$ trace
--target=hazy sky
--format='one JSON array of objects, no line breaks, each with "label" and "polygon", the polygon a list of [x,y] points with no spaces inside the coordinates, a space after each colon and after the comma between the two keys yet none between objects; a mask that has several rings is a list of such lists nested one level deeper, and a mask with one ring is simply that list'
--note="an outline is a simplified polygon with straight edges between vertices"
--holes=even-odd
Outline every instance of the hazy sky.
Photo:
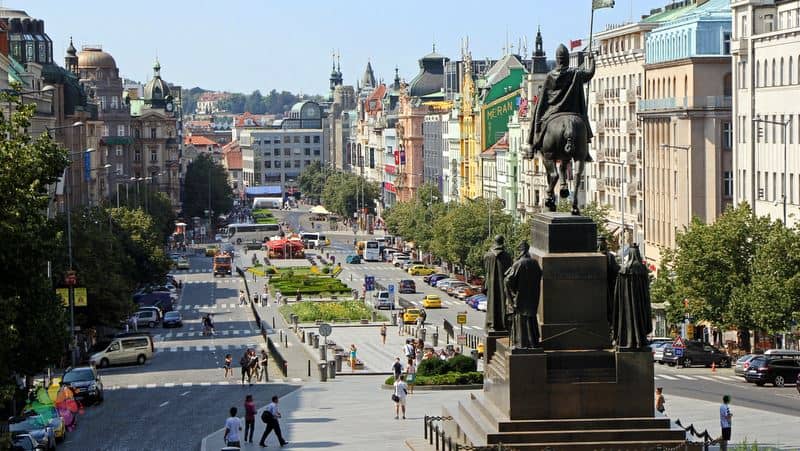
[{"label": "hazy sky", "polygon": [[[327,0],[285,1],[259,0],[159,0],[120,1],[116,0],[0,0],[2,6],[26,10],[33,17],[45,20],[45,29],[54,42],[54,58],[61,64],[70,35],[79,49],[84,45],[99,44],[114,57],[123,76],[143,81],[151,77],[154,59],[159,56],[164,80],[187,87],[199,86],[207,89],[249,92],[259,88],[263,93],[273,89],[311,94],[327,93],[332,50],[339,50],[345,83],[355,85],[370,59],[377,78],[393,79],[395,66],[399,66],[401,77],[410,80],[418,71],[418,58],[430,52],[435,41],[437,51],[455,59],[460,57],[461,39],[468,36],[473,58],[501,57],[507,38],[516,53],[519,39],[527,35],[528,53],[532,52],[537,26],[541,26],[545,49],[551,59],[558,43],[588,37],[591,0],[407,0],[403,1]],[[673,0],[616,0],[616,8],[597,10],[594,31],[603,29],[608,25],[637,19],[644,14]]]}]

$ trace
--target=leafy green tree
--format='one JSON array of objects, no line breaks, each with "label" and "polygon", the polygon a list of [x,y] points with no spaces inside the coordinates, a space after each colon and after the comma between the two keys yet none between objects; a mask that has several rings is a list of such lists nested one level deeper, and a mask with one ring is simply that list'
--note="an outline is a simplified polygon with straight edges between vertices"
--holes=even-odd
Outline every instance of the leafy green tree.
[{"label": "leafy green tree", "polygon": [[[150,189],[145,186],[139,196],[134,196],[120,197],[120,206],[130,209],[140,209],[150,216],[154,227],[158,234],[158,241],[163,244],[173,232],[175,227],[176,216],[168,196],[164,193]],[[109,201],[109,205],[116,205],[116,192]]]},{"label": "leafy green tree", "polygon": [[298,181],[300,189],[304,196],[317,203],[318,203],[322,196],[323,189],[324,189],[327,177],[326,169],[322,167],[321,162],[315,161],[304,168],[299,177]]},{"label": "leafy green tree", "polygon": [[0,332],[0,403],[7,406],[13,391],[13,374],[32,376],[46,366],[57,363],[64,354],[67,342],[65,311],[47,276],[48,263],[55,245],[53,225],[46,214],[50,201],[49,187],[54,185],[69,163],[68,153],[47,134],[34,137],[27,133],[35,108],[33,103],[23,104],[21,96],[0,92],[0,102],[5,106],[0,111],[0,160],[0,188],[4,194],[0,198],[0,209],[3,213],[3,219],[0,223],[0,275],[0,319],[3,325]]},{"label": "leafy green tree", "polygon": [[255,90],[248,96],[246,98],[244,106],[244,110],[251,113],[256,114],[263,114],[266,110],[264,99],[259,90]]},{"label": "leafy green tree", "polygon": [[206,154],[202,154],[188,165],[184,181],[184,191],[183,214],[187,217],[205,217],[210,204],[215,216],[228,213],[232,209],[233,203],[232,189],[228,182],[227,173],[224,167],[214,162],[211,157]]},{"label": "leafy green tree", "polygon": [[344,217],[352,218],[354,213],[358,211],[359,207],[366,208],[368,213],[375,214],[376,210],[376,203],[380,196],[380,191],[376,183],[370,182],[358,175],[347,173],[334,173],[327,178],[325,186],[322,193],[322,203],[328,210],[336,213]]}]

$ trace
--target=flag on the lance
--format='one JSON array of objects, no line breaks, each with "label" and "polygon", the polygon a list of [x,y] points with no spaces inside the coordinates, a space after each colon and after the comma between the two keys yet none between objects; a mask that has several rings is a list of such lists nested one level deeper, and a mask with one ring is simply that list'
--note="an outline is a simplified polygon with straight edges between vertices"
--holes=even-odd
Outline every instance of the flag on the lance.
[{"label": "flag on the lance", "polygon": [[593,10],[604,8],[613,8],[615,5],[615,0],[593,0],[592,2],[592,6]]}]

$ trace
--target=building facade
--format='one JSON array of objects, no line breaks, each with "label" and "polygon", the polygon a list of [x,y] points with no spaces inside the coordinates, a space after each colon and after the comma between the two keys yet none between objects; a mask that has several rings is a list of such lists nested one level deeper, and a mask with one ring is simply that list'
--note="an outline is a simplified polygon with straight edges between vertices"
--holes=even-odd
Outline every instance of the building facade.
[{"label": "building facade", "polygon": [[[733,60],[733,169],[732,184],[736,203],[747,201],[758,215],[768,215],[775,219],[785,220],[787,227],[794,227],[800,218],[800,102],[800,1],[766,1],[741,0],[732,2],[733,24],[730,46]],[[766,120],[772,123],[760,122],[756,119]]]}]

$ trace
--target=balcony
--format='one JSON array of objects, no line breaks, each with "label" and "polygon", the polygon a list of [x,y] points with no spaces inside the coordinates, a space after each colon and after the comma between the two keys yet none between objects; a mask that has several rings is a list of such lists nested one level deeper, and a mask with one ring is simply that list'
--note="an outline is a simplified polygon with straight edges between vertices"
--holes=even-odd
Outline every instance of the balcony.
[{"label": "balcony", "polygon": [[623,88],[619,90],[619,101],[622,103],[632,103],[636,102],[637,96],[637,87],[632,87],[630,88]]},{"label": "balcony", "polygon": [[596,190],[599,191],[605,191],[606,189],[606,182],[604,179],[600,178],[596,180]]},{"label": "balcony", "polygon": [[605,99],[603,95],[598,95],[598,92],[594,91],[589,92],[588,104],[591,105],[601,105],[605,103]]},{"label": "balcony", "polygon": [[639,112],[666,110],[706,109],[730,109],[732,104],[732,100],[731,96],[701,96],[699,97],[678,97],[658,99],[654,99],[638,100],[637,107]]},{"label": "balcony", "polygon": [[749,38],[744,38],[746,39],[731,40],[730,44],[731,48],[731,54],[745,54],[748,52],[749,42]]},{"label": "balcony", "polygon": [[604,96],[606,100],[610,100],[618,98],[619,94],[619,88],[609,88],[604,90]]},{"label": "balcony", "polygon": [[637,125],[636,120],[621,120],[619,126],[621,133],[626,134],[635,134],[637,131]]},{"label": "balcony", "polygon": [[636,153],[631,151],[627,151],[626,153],[625,151],[625,156],[624,160],[629,166],[632,165],[636,165],[637,163]]}]

